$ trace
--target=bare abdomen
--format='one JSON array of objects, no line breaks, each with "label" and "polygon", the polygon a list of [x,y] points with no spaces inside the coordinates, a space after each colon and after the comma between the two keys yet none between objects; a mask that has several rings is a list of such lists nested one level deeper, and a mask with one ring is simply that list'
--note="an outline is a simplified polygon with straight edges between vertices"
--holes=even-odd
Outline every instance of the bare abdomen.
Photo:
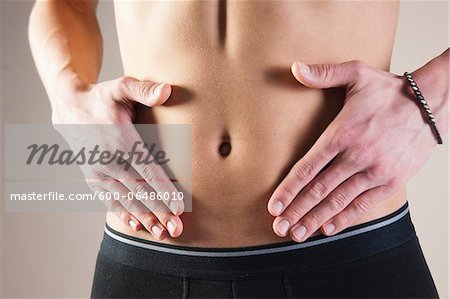
[{"label": "bare abdomen", "polygon": [[[152,108],[138,106],[136,123],[192,124],[193,142],[193,201],[192,212],[183,214],[184,231],[181,237],[163,242],[196,246],[211,246],[224,247],[253,245],[283,241],[273,233],[271,223],[273,219],[267,211],[267,202],[272,192],[295,162],[304,155],[341,109],[344,98],[343,90],[334,89],[323,91],[309,89],[296,82],[290,73],[290,64],[298,59],[311,63],[333,63],[353,59],[361,59],[376,67],[388,69],[396,18],[390,11],[392,4],[359,7],[375,14],[384,15],[384,23],[393,25],[384,35],[367,20],[351,19],[348,13],[348,7],[322,4],[320,8],[303,1],[289,7],[273,3],[270,11],[268,2],[254,7],[250,2],[228,2],[226,36],[218,37],[217,17],[210,13],[216,9],[213,1],[197,2],[180,2],[171,6],[167,4],[143,6],[128,15],[124,11],[125,4],[120,4],[121,10],[116,10],[125,74],[142,79],[173,84],[173,94],[163,106]],[[360,221],[382,216],[399,206],[405,194],[400,194]],[[107,223],[124,232],[137,235],[109,215]],[[317,24],[311,21],[310,13],[317,13]],[[374,51],[367,51],[370,43],[378,44]],[[151,239],[151,235],[139,231],[138,236]],[[340,22],[344,31],[335,28],[335,22]],[[359,31],[375,32],[369,37]],[[326,19],[323,15],[332,14],[334,19]],[[309,14],[310,20],[302,21]]]}]

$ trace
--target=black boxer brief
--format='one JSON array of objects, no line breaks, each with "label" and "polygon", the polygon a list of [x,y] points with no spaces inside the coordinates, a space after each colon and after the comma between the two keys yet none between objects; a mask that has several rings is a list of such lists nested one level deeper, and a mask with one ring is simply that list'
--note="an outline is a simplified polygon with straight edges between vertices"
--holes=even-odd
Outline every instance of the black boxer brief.
[{"label": "black boxer brief", "polygon": [[288,242],[258,246],[234,248],[204,248],[168,245],[137,238],[118,232],[106,225],[104,238],[98,255],[91,294],[92,298],[309,298],[437,298],[438,294],[424,257],[409,214],[408,203],[401,208],[388,216],[349,228],[331,237],[315,236],[302,243]]}]

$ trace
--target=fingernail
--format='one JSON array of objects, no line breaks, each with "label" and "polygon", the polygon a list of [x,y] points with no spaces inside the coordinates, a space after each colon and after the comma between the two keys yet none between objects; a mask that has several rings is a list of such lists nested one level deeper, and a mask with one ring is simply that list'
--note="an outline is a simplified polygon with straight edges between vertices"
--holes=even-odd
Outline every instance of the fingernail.
[{"label": "fingernail", "polygon": [[178,211],[178,205],[175,201],[171,201],[169,204],[169,207],[172,212],[175,213]]},{"label": "fingernail", "polygon": [[164,83],[162,83],[158,85],[153,89],[153,93],[154,95],[158,95],[160,94],[162,89],[164,85]]},{"label": "fingernail", "polygon": [[307,75],[311,74],[311,73],[310,69],[308,65],[300,62],[296,62],[297,64],[297,66],[302,74]]},{"label": "fingernail", "polygon": [[158,238],[159,238],[162,232],[162,229],[157,225],[153,225],[151,228],[153,234]]},{"label": "fingernail", "polygon": [[135,222],[131,219],[128,221],[129,226],[133,227],[132,228],[132,229],[137,230],[137,226]]},{"label": "fingernail", "polygon": [[281,212],[283,208],[283,204],[279,201],[276,201],[272,206],[272,211],[273,211],[275,215],[279,215]]},{"label": "fingernail", "polygon": [[167,228],[168,228],[170,234],[173,235],[175,231],[176,226],[174,222],[172,221],[174,220],[169,220],[167,224]]},{"label": "fingernail", "polygon": [[300,225],[300,226],[294,229],[293,233],[295,237],[299,240],[302,240],[303,236],[304,237],[306,233],[306,227],[302,225]]},{"label": "fingernail", "polygon": [[282,220],[282,221],[278,223],[277,227],[280,233],[284,235],[286,234],[290,226],[289,222],[286,220]]},{"label": "fingernail", "polygon": [[336,228],[334,224],[332,223],[328,223],[330,224],[325,225],[324,229],[327,234],[331,234],[335,229]]}]

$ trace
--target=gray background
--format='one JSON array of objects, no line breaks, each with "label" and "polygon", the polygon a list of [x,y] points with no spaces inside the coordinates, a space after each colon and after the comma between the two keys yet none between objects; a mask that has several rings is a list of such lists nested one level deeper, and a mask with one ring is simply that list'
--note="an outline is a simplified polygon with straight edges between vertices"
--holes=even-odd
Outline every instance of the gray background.
[{"label": "gray background", "polygon": [[[2,208],[0,227],[1,231],[0,246],[1,252],[0,293],[5,297],[88,297],[96,255],[102,237],[104,221],[104,213],[5,213]],[[42,86],[33,65],[27,39],[28,16],[32,5],[31,1],[3,1],[1,3],[1,116],[2,123],[48,123],[50,119],[50,109]],[[448,297],[448,140],[446,136],[443,146],[437,146],[430,159],[417,175],[408,182],[408,196],[415,225],[425,254],[441,296]],[[392,72],[400,74],[407,70],[413,70],[442,52],[448,45],[448,16],[449,10],[447,1],[435,2],[427,1],[414,2],[401,2],[400,18],[392,64]],[[102,29],[105,47],[101,80],[119,77],[122,71],[116,35],[112,2],[103,0],[99,7],[98,14]]]}]

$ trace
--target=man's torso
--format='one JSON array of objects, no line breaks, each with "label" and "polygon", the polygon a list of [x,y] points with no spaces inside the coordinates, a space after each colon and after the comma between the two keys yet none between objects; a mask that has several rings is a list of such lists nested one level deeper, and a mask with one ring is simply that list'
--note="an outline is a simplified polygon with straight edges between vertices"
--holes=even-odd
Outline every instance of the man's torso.
[{"label": "man's torso", "polygon": [[[373,67],[388,70],[397,22],[398,5],[396,1],[202,1],[115,1],[116,18],[121,52],[125,74],[143,80],[170,83],[174,90],[165,105],[153,108],[138,107],[136,123],[192,124],[193,144],[192,212],[183,214],[184,232],[179,238],[163,241],[168,243],[198,246],[221,247],[235,247],[279,242],[287,239],[277,237],[272,230],[273,217],[267,212],[267,202],[272,192],[296,161],[303,156],[342,108],[344,97],[343,91],[334,89],[325,91],[305,88],[293,78],[290,72],[291,63],[298,60],[308,63],[337,63],[348,60],[361,59]],[[379,205],[358,222],[364,222],[392,212],[404,203],[406,194],[404,189]],[[109,214],[108,223],[115,229],[144,238],[153,239],[147,232],[134,233]],[[220,154],[219,147],[224,142],[231,143],[231,151],[225,157]]]}]

